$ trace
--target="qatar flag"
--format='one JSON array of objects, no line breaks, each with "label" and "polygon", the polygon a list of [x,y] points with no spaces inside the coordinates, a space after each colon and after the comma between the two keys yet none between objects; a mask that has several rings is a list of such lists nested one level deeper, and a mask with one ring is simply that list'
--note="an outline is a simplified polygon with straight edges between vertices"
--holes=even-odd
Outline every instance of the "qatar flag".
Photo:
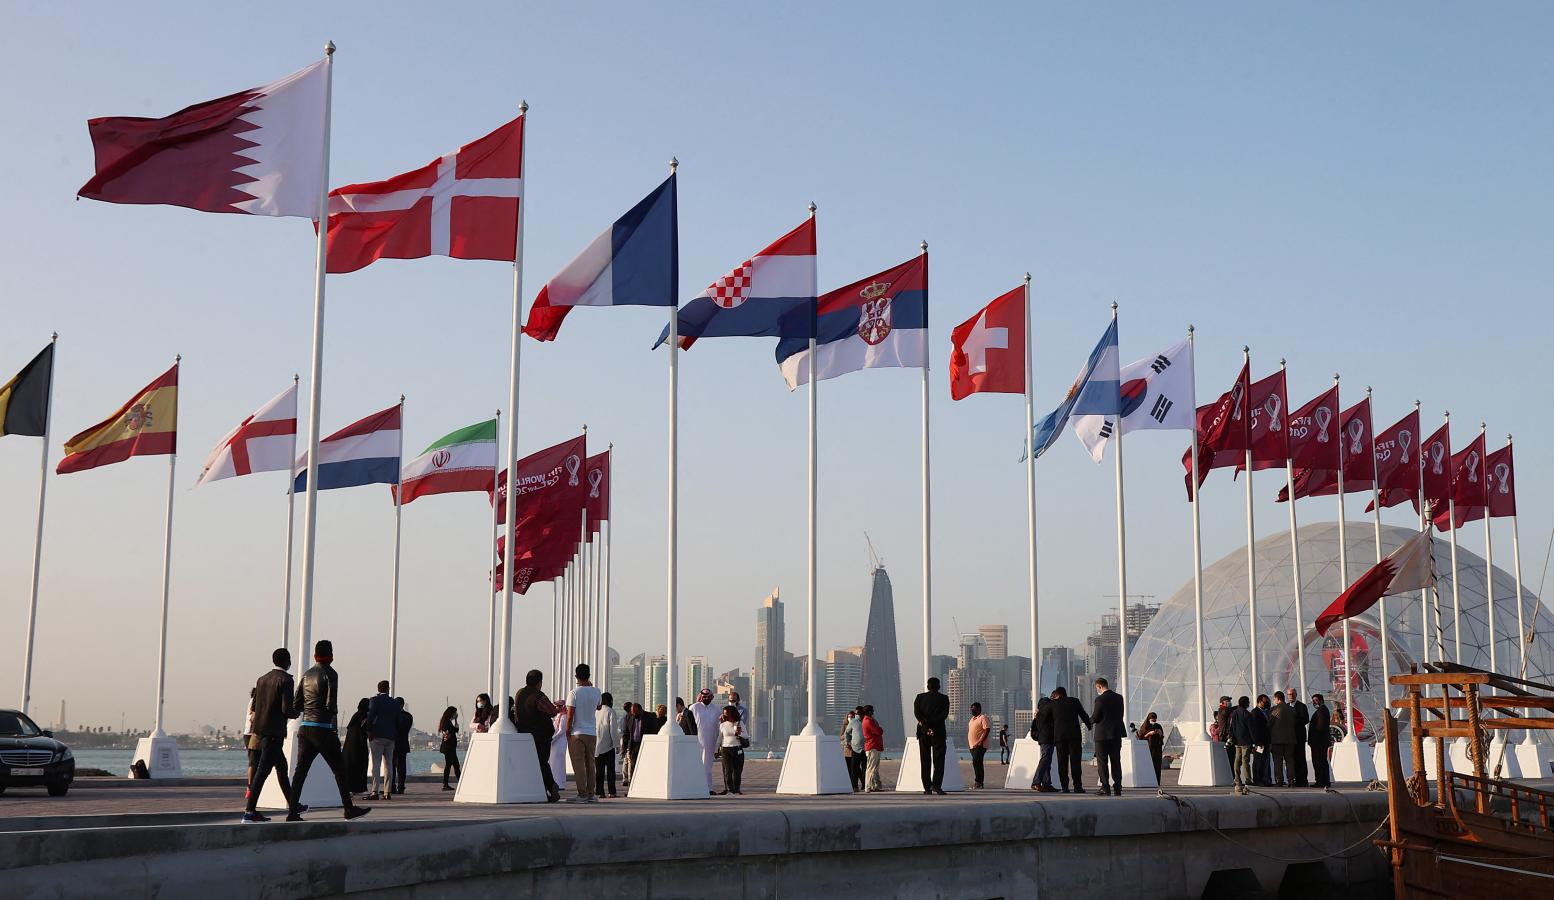
[{"label": "qatar flag", "polygon": [[1026,368],[1025,287],[1021,286],[1001,295],[953,330],[951,335],[952,349],[949,366],[952,400],[960,400],[974,393],[983,392],[1023,394],[1026,389]]},{"label": "qatar flag", "polygon": [[324,141],[330,64],[327,58],[270,84],[191,106],[163,118],[107,117],[87,121],[95,155],[95,174],[78,192],[79,196],[113,203],[174,205],[209,212],[318,218],[324,186]]},{"label": "qatar flag", "polygon": [[1361,576],[1318,616],[1315,623],[1317,631],[1324,636],[1334,624],[1362,613],[1371,608],[1381,597],[1402,594],[1429,588],[1435,584],[1432,555],[1433,537],[1428,529],[1412,537]]},{"label": "qatar flag", "polygon": [[[1417,500],[1422,458],[1420,440],[1420,417],[1417,408],[1394,425],[1378,434],[1375,439],[1376,481],[1382,508],[1388,508],[1410,500]],[[1374,503],[1367,506],[1367,512],[1372,511]]]}]

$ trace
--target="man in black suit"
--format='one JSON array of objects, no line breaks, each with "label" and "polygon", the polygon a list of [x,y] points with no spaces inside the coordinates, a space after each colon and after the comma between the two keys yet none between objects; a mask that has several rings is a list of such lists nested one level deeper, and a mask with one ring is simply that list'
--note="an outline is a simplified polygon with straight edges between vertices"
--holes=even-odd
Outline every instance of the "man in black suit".
[{"label": "man in black suit", "polygon": [[[1301,739],[1307,734],[1310,721],[1310,713],[1307,705],[1299,700],[1298,690],[1292,687],[1287,690],[1288,702],[1295,714],[1297,734]],[[1309,777],[1306,751],[1299,745],[1304,741],[1297,741],[1293,754],[1293,787],[1309,787]]]},{"label": "man in black suit", "polygon": [[1315,788],[1326,789],[1331,787],[1331,782],[1328,753],[1333,743],[1330,713],[1321,694],[1313,694],[1311,715],[1308,727],[1307,743],[1310,748]]},{"label": "man in black suit", "polygon": [[294,679],[289,673],[291,658],[288,649],[278,648],[272,654],[273,668],[258,678],[254,691],[254,716],[250,742],[258,753],[254,774],[249,786],[244,822],[263,822],[269,819],[256,811],[262,789],[273,769],[278,779],[288,810],[287,821],[301,821],[300,813],[307,808],[297,803],[298,795],[294,792],[283,748],[289,720],[297,717],[294,701]]},{"label": "man in black suit", "polygon": [[1055,745],[1053,709],[1053,701],[1049,696],[1038,699],[1037,710],[1032,722],[1030,736],[1037,742],[1040,749],[1040,755],[1031,789],[1041,792],[1055,792],[1052,782],[1052,767]]},{"label": "man in black suit", "polygon": [[946,750],[946,723],[949,711],[949,699],[939,691],[940,683],[939,678],[928,678],[927,691],[916,696],[913,706],[914,715],[917,723],[916,734],[918,742],[923,793],[944,795],[942,787]]},{"label": "man in black suit", "polygon": [[1100,784],[1098,795],[1121,796],[1122,789],[1121,754],[1121,745],[1127,734],[1127,726],[1124,717],[1125,713],[1124,698],[1110,689],[1106,678],[1097,678],[1094,683],[1098,695],[1094,703],[1090,718],[1093,728],[1095,754]]},{"label": "man in black suit", "polygon": [[1058,686],[1052,692],[1050,709],[1053,722],[1053,735],[1056,748],[1058,773],[1062,791],[1069,794],[1071,781],[1073,793],[1083,793],[1080,721],[1088,729],[1092,728],[1092,722],[1079,699],[1068,696],[1064,687]]}]

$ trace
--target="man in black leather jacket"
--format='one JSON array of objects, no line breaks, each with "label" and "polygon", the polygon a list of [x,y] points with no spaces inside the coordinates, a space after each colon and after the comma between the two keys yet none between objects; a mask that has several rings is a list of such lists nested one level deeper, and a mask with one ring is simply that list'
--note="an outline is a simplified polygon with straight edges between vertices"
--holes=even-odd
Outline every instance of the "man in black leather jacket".
[{"label": "man in black leather jacket", "polygon": [[298,733],[299,759],[293,780],[299,796],[305,786],[308,773],[315,758],[321,755],[331,769],[340,795],[345,819],[353,819],[367,814],[371,808],[354,805],[347,787],[339,737],[337,731],[338,677],[332,666],[333,657],[332,644],[329,640],[319,640],[315,646],[315,665],[304,672],[297,686],[294,707],[300,711],[301,722]]}]

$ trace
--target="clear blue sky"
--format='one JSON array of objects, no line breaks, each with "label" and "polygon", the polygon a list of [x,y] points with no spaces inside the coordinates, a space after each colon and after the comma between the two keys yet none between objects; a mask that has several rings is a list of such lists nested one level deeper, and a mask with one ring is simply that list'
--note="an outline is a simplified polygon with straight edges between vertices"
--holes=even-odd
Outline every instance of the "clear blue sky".
[{"label": "clear blue sky", "polygon": [[[1054,405],[1118,301],[1125,360],[1155,353],[1198,325],[1200,397],[1225,389],[1249,343],[1257,376],[1288,356],[1295,404],[1344,372],[1347,402],[1373,384],[1382,426],[1422,399],[1427,422],[1453,409],[1460,444],[1484,418],[1494,439],[1518,432],[1525,568],[1535,583],[1549,527],[1548,423],[1532,406],[1551,319],[1545,300],[1551,245],[1551,9],[1545,4],[1034,4],[506,4],[431,11],[422,4],[336,2],[235,11],[218,4],[11,4],[0,37],[6,118],[0,379],[61,332],[54,451],[184,353],[168,724],[234,723],[278,636],[285,500],[279,473],[190,489],[208,448],[308,363],[313,249],[308,223],[73,200],[92,168],[84,121],[93,115],[155,115],[288,74],[336,41],[333,183],[375,180],[419,166],[530,106],[526,294],[661,179],[671,154],[681,159],[682,296],[688,298],[818,206],[821,286],[862,278],[931,244],[935,519],[935,647],[948,651],[958,624],[1009,623],[1012,651],[1026,653],[1021,401],[1015,397],[947,398],[948,330],[1030,270],[1034,276],[1038,407]],[[681,654],[708,654],[718,670],[751,666],[755,604],[775,585],[789,602],[789,649],[803,652],[805,395],[785,391],[765,339],[705,341],[682,360]],[[144,459],[52,480],[33,702],[46,720],[66,696],[74,723],[151,722],[165,465]],[[439,259],[384,263],[330,280],[323,426],[327,432],[407,395],[407,445],[415,449],[505,403],[510,267]],[[663,648],[665,357],[649,352],[661,312],[582,310],[552,346],[526,342],[521,444],[534,449],[588,426],[618,449],[614,644],[626,655]],[[825,382],[821,395],[821,649],[862,642],[868,593],[866,530],[893,573],[905,685],[920,680],[918,374],[888,369]],[[434,716],[446,696],[466,708],[484,670],[486,502],[467,494],[419,501],[406,513],[400,679],[413,711]],[[1078,642],[1115,593],[1111,463],[1095,466],[1066,435],[1038,467],[1044,643]],[[385,670],[392,513],[384,489],[360,489],[321,496],[316,636],[334,638],[347,694],[365,691]],[[1186,435],[1149,432],[1127,442],[1131,590],[1166,597],[1191,576],[1179,458]],[[36,439],[0,440],[0,645],[8,703],[19,678],[37,467]],[[1205,491],[1205,562],[1245,541],[1240,486],[1218,472]],[[516,667],[548,663],[549,590],[520,603]],[[1275,474],[1257,478],[1259,533],[1284,527]],[[1332,502],[1310,501],[1304,519],[1331,518]]]}]

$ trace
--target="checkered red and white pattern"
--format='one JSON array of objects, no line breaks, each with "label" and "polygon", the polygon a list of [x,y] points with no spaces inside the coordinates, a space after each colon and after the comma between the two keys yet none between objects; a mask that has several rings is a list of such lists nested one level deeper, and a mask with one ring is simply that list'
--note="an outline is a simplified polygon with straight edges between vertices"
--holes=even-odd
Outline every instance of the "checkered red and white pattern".
[{"label": "checkered red and white pattern", "polygon": [[706,294],[718,306],[727,310],[741,305],[749,298],[753,279],[753,267],[751,259],[746,261],[708,287]]}]

